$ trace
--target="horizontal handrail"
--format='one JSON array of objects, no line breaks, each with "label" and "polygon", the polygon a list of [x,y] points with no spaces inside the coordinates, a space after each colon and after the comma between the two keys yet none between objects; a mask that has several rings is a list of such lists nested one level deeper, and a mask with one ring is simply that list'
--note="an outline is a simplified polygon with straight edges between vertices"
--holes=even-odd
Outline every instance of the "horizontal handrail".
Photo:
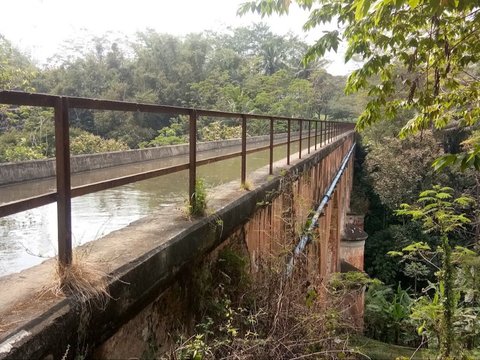
[{"label": "horizontal handrail", "polygon": [[[290,145],[295,142],[299,142],[298,158],[302,157],[302,140],[307,139],[308,152],[309,154],[313,137],[316,150],[317,144],[329,143],[337,136],[354,128],[355,124],[351,123],[258,114],[228,112],[172,106],[110,100],[74,97],[12,91],[0,91],[0,104],[24,106],[49,107],[53,108],[55,113],[56,180],[58,189],[54,192],[0,205],[0,217],[2,217],[55,202],[57,203],[57,217],[59,258],[60,266],[68,266],[72,259],[71,228],[71,199],[80,196],[180,171],[189,170],[189,198],[192,205],[195,201],[196,167],[241,156],[241,184],[246,182],[246,158],[247,154],[269,149],[269,173],[273,174],[273,148],[287,144],[287,164],[290,164]],[[142,112],[189,116],[189,162],[181,164],[119,177],[81,186],[71,187],[69,124],[69,108],[109,111]],[[196,161],[197,121],[199,117],[214,117],[233,118],[241,121],[242,133],[240,151],[212,157]],[[270,122],[269,145],[246,150],[246,126],[249,119],[265,120]],[[274,121],[287,121],[287,142],[274,143]],[[299,123],[299,135],[297,139],[291,139],[291,121]],[[308,135],[302,138],[302,130],[308,131]],[[315,132],[312,136],[312,122]],[[303,129],[306,123],[308,129]]]},{"label": "horizontal handrail", "polygon": [[57,200],[57,192],[52,192],[50,193],[44,194],[17,201],[7,203],[0,206],[0,217],[3,217],[17,213],[52,203]]},{"label": "horizontal handrail", "polygon": [[[157,177],[189,169],[189,163],[181,164],[119,177],[79,186],[72,187],[72,198],[125,185],[132,183]],[[53,192],[29,198],[10,202],[4,204],[0,204],[0,217],[4,217],[10,215],[23,211],[43,206],[56,201],[56,193]],[[196,166],[202,166],[240,156],[242,155],[242,151],[239,151],[231,153],[207,158],[196,162]],[[270,145],[247,149],[246,153],[249,154],[266,150],[270,148]],[[274,144],[273,147],[287,145],[287,141]],[[293,143],[300,141],[297,139],[290,142]]]},{"label": "horizontal handrail", "polygon": [[189,115],[193,112],[196,112],[197,116],[223,117],[232,118],[240,118],[244,116],[248,119],[258,119],[263,120],[272,118],[284,121],[292,120],[296,121],[301,120],[306,121],[328,123],[341,123],[352,124],[345,122],[331,121],[308,118],[301,118],[271,115],[236,112],[228,112],[167,105],[158,105],[145,103],[111,100],[52,95],[40,93],[28,93],[17,91],[10,91],[2,90],[0,93],[0,104],[33,106],[40,107],[55,107],[55,102],[60,98],[66,99],[69,108],[111,111],[134,112],[143,112],[182,115]]}]

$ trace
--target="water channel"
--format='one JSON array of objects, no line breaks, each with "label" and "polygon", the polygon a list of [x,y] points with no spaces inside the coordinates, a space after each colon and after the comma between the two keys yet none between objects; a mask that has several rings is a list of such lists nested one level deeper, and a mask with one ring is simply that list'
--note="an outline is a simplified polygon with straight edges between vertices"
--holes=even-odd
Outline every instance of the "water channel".
[{"label": "water channel", "polygon": [[[111,232],[124,227],[134,221],[153,213],[157,209],[163,207],[176,207],[187,199],[188,179],[188,171],[184,171],[82,196],[72,199],[72,231],[74,246],[78,246],[99,238]],[[0,276],[17,272],[40,263],[57,253],[56,202],[47,205],[5,217],[0,219]],[[188,155],[151,161],[80,173],[72,175],[72,187],[135,173],[188,162]],[[240,156],[230,159],[202,166],[197,169],[197,176],[203,178],[208,188],[240,178]],[[55,191],[55,179],[48,179],[0,187],[0,204]],[[269,150],[265,150],[247,155],[247,174],[268,164]],[[239,151],[238,145],[214,151],[198,152],[198,160],[222,154]],[[286,158],[286,145],[274,148],[274,161]],[[292,159],[298,157],[298,143],[293,143],[291,147]],[[261,147],[269,143],[256,143],[248,147]]]}]

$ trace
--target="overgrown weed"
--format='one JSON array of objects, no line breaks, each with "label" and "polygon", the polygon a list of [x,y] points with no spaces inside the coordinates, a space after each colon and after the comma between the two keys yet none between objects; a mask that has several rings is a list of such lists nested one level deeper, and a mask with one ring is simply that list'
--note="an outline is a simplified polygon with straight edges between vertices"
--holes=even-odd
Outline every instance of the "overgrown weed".
[{"label": "overgrown weed", "polygon": [[[307,258],[296,257],[294,271],[287,277],[286,264],[297,241],[299,223],[295,205],[298,201],[293,185],[294,177],[287,174],[283,179],[283,203],[282,218],[284,230],[280,239],[271,239],[273,245],[270,250],[264,250],[252,260],[242,239],[220,250],[216,259],[197,267],[191,284],[187,286],[191,294],[191,310],[196,315],[195,327],[190,331],[180,330],[172,335],[174,345],[160,358],[165,360],[244,359],[347,359],[368,358],[348,345],[349,334],[358,330],[352,320],[349,308],[355,299],[355,292],[363,291],[363,285],[353,286],[362,275],[348,276],[344,280],[335,277],[332,286],[318,275],[307,272]],[[265,200],[256,206],[269,206],[270,194]]]},{"label": "overgrown weed", "polygon": [[86,260],[84,254],[75,249],[72,263],[68,266],[63,266],[59,263],[56,267],[55,282],[48,290],[57,296],[68,296],[72,298],[77,302],[81,304],[92,304],[102,309],[105,308],[108,302],[111,298],[108,287],[108,275],[104,271],[100,270],[97,264],[91,263]]},{"label": "overgrown weed", "polygon": [[241,189],[245,190],[246,191],[250,191],[254,189],[254,186],[252,181],[247,179],[242,185],[241,183]]},{"label": "overgrown weed", "polygon": [[[176,345],[162,359],[176,360],[185,359],[296,359],[304,358],[319,359],[355,359],[362,355],[348,347],[348,334],[355,330],[345,313],[337,304],[345,305],[343,300],[326,296],[319,279],[307,279],[305,271],[298,269],[292,276],[287,277],[284,270],[285,259],[272,256],[259,267],[259,271],[253,275],[248,274],[248,258],[229,248],[225,248],[220,253],[217,261],[203,266],[197,275],[198,286],[196,300],[198,321],[193,335],[176,334]],[[336,294],[345,295],[337,289]]]},{"label": "overgrown weed", "polygon": [[207,194],[206,187],[205,183],[203,179],[200,178],[195,181],[195,192],[193,198],[193,202],[192,199],[188,199],[185,203],[185,207],[181,210],[189,220],[192,217],[200,217],[206,215],[207,207]]}]

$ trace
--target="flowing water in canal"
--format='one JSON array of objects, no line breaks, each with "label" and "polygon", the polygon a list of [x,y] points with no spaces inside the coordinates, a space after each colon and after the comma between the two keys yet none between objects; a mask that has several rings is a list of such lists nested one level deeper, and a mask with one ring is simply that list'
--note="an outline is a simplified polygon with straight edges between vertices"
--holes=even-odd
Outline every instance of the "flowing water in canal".
[{"label": "flowing water in canal", "polygon": [[[130,223],[152,213],[160,207],[175,207],[187,199],[188,185],[188,171],[180,172],[78,197],[72,199],[72,230],[74,247],[94,240],[111,232],[124,227]],[[0,219],[0,276],[18,272],[41,262],[57,253],[56,202],[48,205],[22,212]],[[72,175],[72,186],[91,183],[106,179],[182,163],[188,162],[188,155],[146,162],[126,165]],[[199,167],[197,171],[197,176],[204,179],[208,188],[240,178],[240,157],[234,158]],[[16,185],[0,187],[0,204],[45,193],[56,191],[54,178]],[[268,164],[269,150],[254,153],[247,156],[247,174]],[[239,147],[231,147],[220,150],[198,153],[198,160],[216,155],[239,151]],[[274,148],[274,162],[286,157],[286,145]],[[292,160],[298,156],[298,143],[293,143],[291,147]],[[266,145],[265,143],[256,143],[255,147]]]}]

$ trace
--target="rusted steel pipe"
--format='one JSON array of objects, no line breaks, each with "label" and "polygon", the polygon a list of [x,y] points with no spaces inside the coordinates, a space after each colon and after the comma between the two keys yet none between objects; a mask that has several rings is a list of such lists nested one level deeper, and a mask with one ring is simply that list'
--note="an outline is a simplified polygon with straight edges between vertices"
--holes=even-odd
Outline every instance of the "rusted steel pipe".
[{"label": "rusted steel pipe", "polygon": [[[132,183],[149,179],[189,169],[191,165],[187,162],[182,164],[171,166],[149,171],[124,176],[97,182],[71,188],[71,196],[72,198],[125,185]],[[23,211],[35,208],[52,203],[57,201],[57,193],[53,192],[0,205],[0,217],[5,217]],[[216,156],[196,161],[197,167],[237,157],[242,155],[241,151],[219,156]],[[270,145],[264,146],[246,150],[247,155],[257,152],[264,151],[270,148]],[[288,145],[286,141],[274,144],[274,148],[279,146]],[[297,142],[299,140],[291,140],[291,143]]]},{"label": "rusted steel pipe", "polygon": [[[157,113],[189,115],[194,109],[198,116],[237,118],[240,116],[245,115],[252,119],[269,119],[272,115],[253,114],[226,112],[202,109],[198,109],[174,106],[140,103],[121,101],[63,96],[69,103],[69,108],[89,109],[96,110],[144,112]],[[60,96],[37,93],[30,93],[15,91],[0,90],[0,104],[23,105],[46,107],[54,107],[57,100]],[[274,116],[278,120],[287,120],[292,118],[283,116]],[[313,119],[308,120],[318,121]]]}]

